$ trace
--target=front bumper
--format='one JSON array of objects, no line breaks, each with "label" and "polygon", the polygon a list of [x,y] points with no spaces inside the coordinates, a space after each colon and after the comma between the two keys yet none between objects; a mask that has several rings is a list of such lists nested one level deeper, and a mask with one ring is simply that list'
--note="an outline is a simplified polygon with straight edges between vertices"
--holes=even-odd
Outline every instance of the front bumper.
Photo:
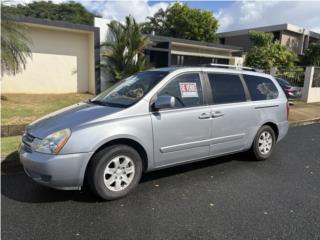
[{"label": "front bumper", "polygon": [[81,153],[61,155],[51,155],[42,153],[34,152],[30,152],[24,151],[23,142],[19,150],[20,156],[20,160],[23,166],[26,173],[30,177],[35,181],[43,185],[58,189],[69,190],[76,190],[80,189],[83,183],[85,172],[86,167],[89,161],[92,154],[91,152],[87,153]]}]

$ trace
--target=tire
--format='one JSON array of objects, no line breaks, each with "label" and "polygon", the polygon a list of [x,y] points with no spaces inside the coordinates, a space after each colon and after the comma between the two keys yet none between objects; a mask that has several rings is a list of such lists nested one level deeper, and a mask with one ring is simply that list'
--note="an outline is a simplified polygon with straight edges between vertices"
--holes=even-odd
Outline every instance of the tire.
[{"label": "tire", "polygon": [[[251,156],[252,156],[254,160],[260,161],[268,159],[272,154],[276,142],[276,138],[274,130],[269,126],[267,125],[263,125],[259,130],[256,135],[252,146],[250,150]],[[269,139],[266,142],[265,139]],[[270,144],[270,140],[271,138],[271,142]]]},{"label": "tire", "polygon": [[87,178],[87,182],[91,190],[100,197],[106,200],[114,200],[125,196],[139,183],[142,173],[142,159],[138,152],[133,148],[129,146],[120,144],[107,147],[96,153],[91,160],[88,170]]}]

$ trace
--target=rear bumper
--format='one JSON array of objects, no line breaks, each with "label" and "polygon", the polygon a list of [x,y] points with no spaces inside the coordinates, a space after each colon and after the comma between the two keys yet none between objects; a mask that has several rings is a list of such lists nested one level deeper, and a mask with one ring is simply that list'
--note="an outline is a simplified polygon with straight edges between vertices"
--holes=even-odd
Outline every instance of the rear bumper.
[{"label": "rear bumper", "polygon": [[80,189],[83,184],[84,177],[87,164],[89,160],[93,153],[81,153],[62,155],[52,155],[34,152],[30,153],[23,150],[23,147],[20,147],[20,160],[23,166],[26,173],[30,177],[35,181],[43,185],[58,189],[71,190]]},{"label": "rear bumper", "polygon": [[277,124],[278,126],[278,128],[279,132],[277,141],[279,142],[281,140],[285,137],[288,131],[289,127],[289,122],[287,121],[285,121]]}]

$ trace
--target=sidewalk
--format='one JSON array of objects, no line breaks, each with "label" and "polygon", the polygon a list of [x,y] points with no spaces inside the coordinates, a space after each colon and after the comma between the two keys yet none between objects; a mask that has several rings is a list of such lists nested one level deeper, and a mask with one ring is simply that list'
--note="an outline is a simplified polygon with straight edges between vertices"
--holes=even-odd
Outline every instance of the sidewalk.
[{"label": "sidewalk", "polygon": [[311,103],[307,104],[303,102],[294,102],[294,104],[290,105],[289,118],[290,126],[295,126],[304,125],[316,122],[320,122],[320,103]]}]

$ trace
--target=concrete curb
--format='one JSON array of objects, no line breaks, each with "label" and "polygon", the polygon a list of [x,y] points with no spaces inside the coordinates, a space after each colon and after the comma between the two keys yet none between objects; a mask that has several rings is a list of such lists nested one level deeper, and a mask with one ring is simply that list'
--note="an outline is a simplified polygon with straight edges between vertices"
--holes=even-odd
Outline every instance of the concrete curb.
[{"label": "concrete curb", "polygon": [[292,122],[289,123],[290,127],[292,127],[303,126],[312,124],[316,123],[320,123],[320,118],[314,118],[316,119],[311,119],[298,121]]}]

